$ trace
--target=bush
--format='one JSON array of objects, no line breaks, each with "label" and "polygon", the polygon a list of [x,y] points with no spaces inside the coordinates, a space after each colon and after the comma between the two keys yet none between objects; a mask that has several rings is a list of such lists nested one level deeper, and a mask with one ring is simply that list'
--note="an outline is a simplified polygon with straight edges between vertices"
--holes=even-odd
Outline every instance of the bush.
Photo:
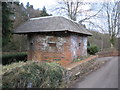
[{"label": "bush", "polygon": [[3,67],[3,72],[2,77],[3,83],[2,81],[3,86],[1,87],[6,88],[25,88],[29,87],[34,88],[58,88],[60,85],[63,74],[63,70],[65,70],[60,66],[58,66],[60,65],[53,62],[51,63],[45,63],[32,61],[28,61],[26,62],[22,62],[16,63],[6,66]]},{"label": "bush", "polygon": [[81,56],[73,60],[73,62],[79,62],[91,56],[89,55],[85,56]]},{"label": "bush", "polygon": [[2,64],[5,65],[10,64],[14,62],[25,61],[27,61],[27,53],[23,52],[19,52],[21,53],[11,54],[7,54],[2,56]]},{"label": "bush", "polygon": [[87,49],[89,54],[94,55],[95,55],[95,52],[96,54],[99,50],[97,46],[95,45],[89,45]]}]

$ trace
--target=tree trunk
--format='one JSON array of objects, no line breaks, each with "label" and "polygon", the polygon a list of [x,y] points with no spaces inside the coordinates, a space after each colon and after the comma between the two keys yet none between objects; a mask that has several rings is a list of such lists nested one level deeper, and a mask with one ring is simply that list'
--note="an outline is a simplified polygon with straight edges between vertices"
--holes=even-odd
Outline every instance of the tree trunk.
[{"label": "tree trunk", "polygon": [[114,43],[111,43],[111,47],[112,49],[114,45],[112,44]]},{"label": "tree trunk", "polygon": [[110,36],[110,40],[111,48],[115,47],[114,46],[115,40],[114,36]]}]

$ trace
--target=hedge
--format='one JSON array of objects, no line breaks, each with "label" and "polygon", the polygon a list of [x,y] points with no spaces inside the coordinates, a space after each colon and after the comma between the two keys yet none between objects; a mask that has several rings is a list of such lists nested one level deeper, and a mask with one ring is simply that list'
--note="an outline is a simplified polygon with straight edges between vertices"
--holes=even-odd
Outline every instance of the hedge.
[{"label": "hedge", "polygon": [[2,64],[5,65],[10,64],[14,62],[25,61],[27,61],[27,53],[25,52],[19,52],[21,53],[9,54],[2,55]]},{"label": "hedge", "polygon": [[7,65],[3,67],[2,82],[2,87],[5,88],[58,88],[60,87],[63,74],[64,70],[59,64],[53,62],[51,63],[47,63],[31,61],[26,61],[28,62],[24,62],[14,63],[10,65]]}]

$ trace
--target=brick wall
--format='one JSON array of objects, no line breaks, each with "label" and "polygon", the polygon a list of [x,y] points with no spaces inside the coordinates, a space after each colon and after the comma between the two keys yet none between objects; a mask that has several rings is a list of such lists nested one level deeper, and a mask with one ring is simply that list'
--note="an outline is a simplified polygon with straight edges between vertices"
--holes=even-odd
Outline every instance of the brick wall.
[{"label": "brick wall", "polygon": [[98,55],[98,57],[103,57],[116,56],[120,56],[120,51],[116,50],[112,50],[114,51],[102,51],[97,53]]},{"label": "brick wall", "polygon": [[71,37],[71,45],[72,59],[80,58],[78,57],[82,56],[87,56],[87,45],[86,47],[87,41],[87,37],[83,36],[73,35],[71,35],[70,39]]},{"label": "brick wall", "polygon": [[66,83],[71,83],[69,82],[74,81],[74,78],[75,80],[78,76],[81,77],[82,77],[88,73],[100,67],[100,64],[102,64],[102,61],[101,63],[97,62],[96,61],[95,59],[99,56],[93,56],[91,57],[90,57],[86,59],[81,61],[82,62],[77,62],[73,64],[69,65],[65,67],[66,71],[65,75],[64,73],[63,82]]},{"label": "brick wall", "polygon": [[[28,60],[46,61],[50,62],[54,61],[61,64],[63,66],[65,66],[71,63],[73,60],[74,59],[84,55],[86,55],[87,51],[84,47],[84,40],[80,40],[82,39],[82,36],[75,35],[71,35],[63,33],[59,35],[49,34],[50,35],[43,34],[39,34],[35,33],[33,34],[29,34],[28,37]],[[84,52],[84,53],[82,52],[83,50]],[[80,42],[80,47],[79,45]]]}]

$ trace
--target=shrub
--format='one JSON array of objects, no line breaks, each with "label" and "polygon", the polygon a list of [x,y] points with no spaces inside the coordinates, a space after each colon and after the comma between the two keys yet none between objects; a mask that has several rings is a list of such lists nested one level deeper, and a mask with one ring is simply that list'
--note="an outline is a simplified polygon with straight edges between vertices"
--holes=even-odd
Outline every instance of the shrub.
[{"label": "shrub", "polygon": [[58,88],[60,85],[63,74],[63,70],[65,70],[60,66],[59,65],[59,64],[53,62],[51,63],[45,63],[32,61],[28,61],[26,62],[22,62],[16,63],[6,66],[3,67],[3,72],[2,77],[3,83],[2,81],[3,86],[1,87],[6,88],[25,88],[29,87],[34,88]]},{"label": "shrub", "polygon": [[85,56],[83,56],[77,57],[77,58],[72,61],[74,62],[78,62],[83,60],[91,56],[89,55]]},{"label": "shrub", "polygon": [[14,62],[25,61],[27,61],[27,53],[23,52],[19,52],[21,53],[11,54],[7,54],[2,56],[2,63],[3,65],[10,64]]},{"label": "shrub", "polygon": [[99,50],[97,46],[95,45],[89,45],[87,49],[89,54],[94,55],[95,55],[95,52],[96,54]]}]

